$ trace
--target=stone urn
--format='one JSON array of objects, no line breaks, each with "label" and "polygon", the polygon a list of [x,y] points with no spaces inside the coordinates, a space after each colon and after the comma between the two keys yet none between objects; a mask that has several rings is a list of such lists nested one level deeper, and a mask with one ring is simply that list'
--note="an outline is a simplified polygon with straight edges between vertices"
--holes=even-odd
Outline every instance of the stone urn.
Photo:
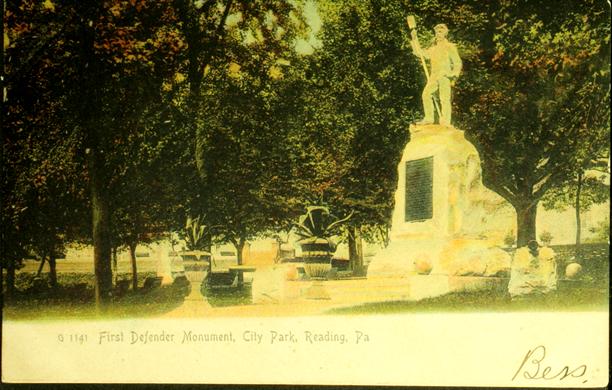
[{"label": "stone urn", "polygon": [[211,256],[210,252],[197,250],[192,251],[185,251],[179,252],[179,254],[183,260],[183,265],[186,277],[192,286],[190,295],[185,299],[202,299],[202,296],[200,292],[202,284],[208,276],[208,273],[210,269],[210,264]]},{"label": "stone urn", "polygon": [[301,238],[298,242],[302,250],[302,257],[304,261],[304,269],[306,273],[310,278],[319,279],[326,279],[331,267],[332,254],[335,252],[336,246],[329,238],[339,233],[339,227],[351,217],[353,213],[342,219],[338,219],[332,215],[327,207],[323,206],[310,206],[306,208],[306,213],[300,216],[299,221],[294,225],[295,233]]},{"label": "stone urn", "polygon": [[304,269],[307,275],[312,279],[326,279],[328,274],[332,268],[331,263],[332,255],[334,251],[334,245],[327,239],[316,237],[309,237],[298,242],[302,250],[302,256],[304,263]]}]

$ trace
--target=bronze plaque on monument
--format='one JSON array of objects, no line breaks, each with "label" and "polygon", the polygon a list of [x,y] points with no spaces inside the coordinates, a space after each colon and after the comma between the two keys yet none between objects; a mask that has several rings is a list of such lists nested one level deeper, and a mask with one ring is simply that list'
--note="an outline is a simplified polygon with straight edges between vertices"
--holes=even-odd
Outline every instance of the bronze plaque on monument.
[{"label": "bronze plaque on monument", "polygon": [[406,181],[405,218],[406,222],[430,219],[433,217],[433,156],[421,159],[406,162]]}]

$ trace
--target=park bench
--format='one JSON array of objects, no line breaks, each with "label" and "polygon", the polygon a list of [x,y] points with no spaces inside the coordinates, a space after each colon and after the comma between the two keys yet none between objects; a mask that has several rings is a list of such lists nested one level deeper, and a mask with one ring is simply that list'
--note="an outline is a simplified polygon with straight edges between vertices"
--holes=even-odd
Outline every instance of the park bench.
[{"label": "park bench", "polygon": [[241,286],[243,285],[244,275],[245,272],[255,272],[257,268],[250,266],[240,265],[236,265],[234,266],[230,266],[229,269],[230,274],[232,274],[234,279],[233,280],[232,286],[236,285],[237,286]]}]

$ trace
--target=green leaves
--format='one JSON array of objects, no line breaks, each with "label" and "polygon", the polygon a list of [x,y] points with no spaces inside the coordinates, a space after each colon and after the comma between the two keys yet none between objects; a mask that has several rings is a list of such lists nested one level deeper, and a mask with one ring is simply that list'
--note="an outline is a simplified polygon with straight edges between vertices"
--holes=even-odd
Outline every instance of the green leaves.
[{"label": "green leaves", "polygon": [[211,228],[201,222],[201,216],[194,218],[188,215],[185,227],[185,236],[187,244],[188,250],[200,250],[205,248],[206,244],[210,244],[210,242],[205,242],[205,238],[210,235]]},{"label": "green leaves", "polygon": [[[481,149],[485,181],[509,199],[536,198],[573,175],[584,158],[607,150],[610,26],[596,0],[565,2],[552,8],[548,1],[484,2],[477,0],[392,0],[295,2],[286,0],[201,2],[133,0],[93,5],[81,2],[8,3],[5,17],[8,99],[3,146],[7,162],[3,162],[3,198],[16,208],[3,208],[3,222],[16,227],[9,241],[23,247],[44,231],[68,230],[71,220],[86,221],[88,200],[90,173],[84,167],[91,136],[97,137],[105,186],[113,206],[113,224],[116,243],[182,227],[187,215],[206,215],[199,228],[191,219],[191,235],[202,236],[202,224],[218,225],[222,239],[252,238],[273,230],[285,230],[307,204],[325,204],[345,215],[354,212],[347,224],[367,226],[373,239],[383,239],[393,205],[397,162],[409,137],[408,126],[420,116],[420,94],[425,81],[419,63],[409,54],[405,15],[416,14],[421,38],[431,39],[430,27],[440,22],[447,23],[465,61],[465,75],[458,80],[453,101],[461,126]],[[314,43],[311,55],[295,52],[298,38]],[[316,10],[321,20],[310,27],[318,36],[309,35],[307,14]],[[64,238],[87,236],[90,227],[79,226],[80,233],[62,232]],[[80,34],[83,28],[91,33],[90,42]],[[36,230],[26,223],[36,219]],[[19,242],[17,231],[27,238]]]},{"label": "green leaves", "polygon": [[324,27],[320,35],[321,48],[304,61],[305,90],[301,98],[304,109],[299,116],[301,123],[296,132],[298,149],[303,151],[296,161],[298,183],[311,201],[317,203],[322,201],[348,214],[351,210],[355,213],[350,222],[355,225],[368,224],[387,226],[392,207],[392,198],[396,183],[396,166],[408,136],[407,127],[418,115],[417,97],[420,93],[418,68],[412,67],[408,53],[402,48],[406,33],[402,3],[395,1],[371,2],[342,1],[318,3]]},{"label": "green leaves", "polygon": [[303,240],[322,239],[326,240],[339,233],[339,228],[351,218],[354,212],[352,212],[344,218],[338,219],[330,213],[329,208],[322,206],[308,206],[305,213],[299,217],[298,222],[293,225],[293,231]]},{"label": "green leaves", "polygon": [[[558,200],[566,196],[557,193],[580,172],[586,168],[582,162],[588,156],[608,155],[609,119],[609,106],[606,101],[609,95],[609,33],[609,22],[600,11],[601,4],[595,1],[567,2],[553,6],[543,1],[504,2],[490,22],[496,28],[485,31],[480,41],[494,43],[489,51],[483,46],[482,54],[488,56],[466,73],[465,81],[458,85],[457,101],[460,126],[477,146],[482,159],[484,183],[514,205],[529,204],[536,205],[547,192]],[[554,202],[547,200],[546,207],[553,207]]]}]

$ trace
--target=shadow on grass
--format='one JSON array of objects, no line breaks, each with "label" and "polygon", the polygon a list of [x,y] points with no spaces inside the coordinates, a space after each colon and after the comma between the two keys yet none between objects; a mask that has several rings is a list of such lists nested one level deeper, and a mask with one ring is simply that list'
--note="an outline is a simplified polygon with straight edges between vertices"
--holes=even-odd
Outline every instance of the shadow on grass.
[{"label": "shadow on grass", "polygon": [[[185,288],[177,286],[165,286],[149,290],[143,289],[142,286],[136,291],[129,290],[120,296],[113,297],[110,303],[98,312],[95,305],[93,284],[78,280],[77,284],[68,276],[63,276],[57,288],[51,288],[47,286],[31,287],[21,291],[17,291],[14,295],[5,299],[3,310],[3,319],[8,320],[60,320],[65,319],[76,320],[110,318],[118,319],[123,318],[152,317],[161,315],[178,307],[183,303],[186,292]],[[140,279],[141,283],[145,279],[144,275]]]},{"label": "shadow on grass", "polygon": [[202,286],[200,291],[206,298],[209,304],[213,307],[242,306],[252,304],[252,288],[251,284],[245,284],[245,285],[233,288],[211,288],[205,285]]},{"label": "shadow on grass", "polygon": [[145,293],[141,292],[130,292],[120,298],[113,299],[101,312],[96,309],[93,297],[93,290],[89,291],[88,297],[82,296],[75,299],[59,298],[50,294],[44,297],[15,297],[6,301],[3,315],[6,320],[60,320],[64,319],[79,320],[85,319],[155,317],[170,311],[180,306],[184,300],[184,294],[171,286],[159,288]]},{"label": "shadow on grass", "polygon": [[608,288],[576,285],[566,286],[560,285],[558,290],[545,295],[536,295],[512,300],[506,291],[479,291],[451,293],[436,297],[428,298],[418,301],[394,301],[366,304],[343,308],[332,309],[326,314],[388,314],[412,312],[417,313],[446,312],[505,312],[528,311],[548,312],[561,311],[608,311]]}]

